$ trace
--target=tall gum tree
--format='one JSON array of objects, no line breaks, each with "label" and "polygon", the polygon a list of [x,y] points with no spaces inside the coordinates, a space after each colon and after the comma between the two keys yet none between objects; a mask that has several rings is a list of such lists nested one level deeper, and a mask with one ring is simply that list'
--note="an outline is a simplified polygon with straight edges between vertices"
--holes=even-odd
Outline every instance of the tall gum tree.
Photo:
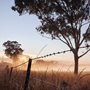
[{"label": "tall gum tree", "polygon": [[[39,32],[43,35],[48,35],[53,39],[58,39],[69,47],[72,52],[74,56],[75,65],[74,68],[74,73],[77,74],[78,74],[78,63],[79,59],[89,52],[90,50],[89,39],[90,41],[90,1],[88,0],[15,0],[15,4],[16,5],[12,6],[12,10],[16,11],[21,15],[25,12],[36,15],[40,20],[41,22],[41,26],[38,27],[37,30]],[[87,48],[85,52],[81,53],[80,52],[80,48]],[[84,28],[83,30],[83,26],[87,26]]]}]

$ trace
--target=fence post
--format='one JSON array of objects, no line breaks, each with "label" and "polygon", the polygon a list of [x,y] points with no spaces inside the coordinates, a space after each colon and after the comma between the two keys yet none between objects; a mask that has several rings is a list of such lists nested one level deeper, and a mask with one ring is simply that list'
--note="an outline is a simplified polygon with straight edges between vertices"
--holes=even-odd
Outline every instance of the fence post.
[{"label": "fence post", "polygon": [[24,90],[28,90],[28,87],[30,75],[31,69],[32,59],[29,59],[28,64],[26,75],[25,83],[24,86]]}]

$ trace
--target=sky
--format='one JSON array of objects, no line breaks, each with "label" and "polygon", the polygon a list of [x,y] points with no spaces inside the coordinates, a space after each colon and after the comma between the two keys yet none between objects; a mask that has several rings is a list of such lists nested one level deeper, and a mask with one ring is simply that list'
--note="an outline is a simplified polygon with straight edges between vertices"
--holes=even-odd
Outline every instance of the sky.
[{"label": "sky", "polygon": [[[21,16],[20,17],[18,13],[13,11],[12,9],[11,11],[11,8],[14,4],[14,0],[0,0],[0,52],[3,52],[4,51],[4,47],[2,45],[5,41],[9,40],[14,41],[12,40],[18,41],[21,45],[22,43],[22,48],[24,49],[24,53],[35,55],[39,55],[38,54],[43,47],[46,46],[42,52],[41,51],[40,56],[43,55],[44,55],[55,52],[66,50],[68,49],[65,45],[60,42],[61,41],[48,39],[46,38],[41,36],[40,33],[36,31],[36,26],[37,28],[40,24],[40,23],[39,19],[34,15],[25,14]],[[51,59],[56,60],[54,59],[61,60],[73,60],[73,54],[71,53],[65,53],[67,54],[62,54],[55,56],[47,58],[45,59]],[[81,59],[81,61],[90,62],[89,57],[90,53],[89,53]]]}]

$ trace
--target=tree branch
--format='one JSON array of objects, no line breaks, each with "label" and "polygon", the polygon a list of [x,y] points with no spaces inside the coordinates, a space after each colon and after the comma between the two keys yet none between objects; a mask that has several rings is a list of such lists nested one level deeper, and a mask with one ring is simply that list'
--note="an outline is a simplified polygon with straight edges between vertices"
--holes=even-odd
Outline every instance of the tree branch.
[{"label": "tree branch", "polygon": [[62,41],[64,44],[68,45],[66,42],[59,37],[58,37],[60,41]]},{"label": "tree branch", "polygon": [[78,57],[79,58],[81,58],[82,57],[90,51],[90,49],[87,50],[87,51]]},{"label": "tree branch", "polygon": [[72,48],[73,48],[73,45],[69,37],[68,38],[69,42]]},{"label": "tree branch", "polygon": [[[79,45],[80,46],[81,46],[83,42],[85,39],[85,38],[84,36]],[[87,29],[85,33],[89,32],[87,31],[89,30]],[[88,29],[90,26],[90,23],[89,25]]]},{"label": "tree branch", "polygon": [[[68,7],[65,6],[65,4],[63,3],[63,0],[61,0],[64,7],[64,9],[62,8],[63,11],[66,13],[67,16],[69,16],[68,12],[69,10],[67,10]],[[58,1],[55,2],[57,3],[58,6],[61,7]],[[64,10],[64,9],[66,9]]]},{"label": "tree branch", "polygon": [[80,44],[81,34],[81,33],[82,21],[79,23],[79,34],[78,39]]},{"label": "tree branch", "polygon": [[62,36],[66,42],[69,48],[72,49],[73,48],[70,43],[69,40],[67,40],[65,36],[62,34]]}]

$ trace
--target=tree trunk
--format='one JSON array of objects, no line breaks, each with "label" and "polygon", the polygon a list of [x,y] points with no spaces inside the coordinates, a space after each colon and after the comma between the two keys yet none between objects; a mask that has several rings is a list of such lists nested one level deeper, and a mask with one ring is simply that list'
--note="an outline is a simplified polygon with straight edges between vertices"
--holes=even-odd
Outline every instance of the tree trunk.
[{"label": "tree trunk", "polygon": [[78,74],[78,54],[74,54],[74,62],[75,60],[74,69],[74,74]]}]

